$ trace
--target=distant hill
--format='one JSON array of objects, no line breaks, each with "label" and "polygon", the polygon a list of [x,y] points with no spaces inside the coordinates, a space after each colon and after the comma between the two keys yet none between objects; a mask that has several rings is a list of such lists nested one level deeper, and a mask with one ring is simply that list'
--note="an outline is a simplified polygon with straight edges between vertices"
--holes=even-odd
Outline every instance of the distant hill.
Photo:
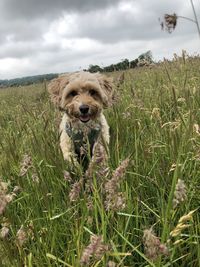
[{"label": "distant hill", "polygon": [[44,80],[48,80],[47,81],[52,79],[58,77],[59,74],[55,74],[51,73],[52,74],[47,74],[32,76],[24,77],[20,78],[10,79],[0,80],[0,88],[7,87],[19,86],[23,85],[30,85],[30,84],[43,82]]},{"label": "distant hill", "polygon": [[[118,63],[109,65],[110,66],[101,67],[97,65],[89,65],[89,68],[84,70],[92,73],[99,72],[110,72],[129,69],[132,68],[144,66],[153,63],[152,55],[151,51],[148,51],[140,55],[136,59],[129,61],[128,59],[124,59],[119,62]],[[54,78],[58,77],[59,74],[50,73],[52,74],[47,74],[32,76],[25,77],[12,79],[0,80],[0,88],[17,86],[21,86],[33,84],[42,82],[45,80],[50,80]]]}]

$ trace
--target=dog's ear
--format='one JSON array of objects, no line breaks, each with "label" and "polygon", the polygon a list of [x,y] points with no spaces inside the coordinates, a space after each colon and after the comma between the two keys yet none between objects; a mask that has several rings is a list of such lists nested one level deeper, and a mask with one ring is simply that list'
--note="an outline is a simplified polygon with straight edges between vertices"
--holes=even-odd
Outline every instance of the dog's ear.
[{"label": "dog's ear", "polygon": [[104,75],[97,73],[96,75],[99,82],[102,90],[105,96],[104,98],[103,96],[103,103],[105,108],[108,107],[109,107],[114,103],[115,99],[115,92],[114,88],[113,79]]},{"label": "dog's ear", "polygon": [[56,105],[54,106],[60,107],[60,103],[62,96],[63,89],[64,89],[69,82],[69,75],[67,74],[63,75],[62,75],[57,78],[53,79],[48,85],[48,92],[49,92],[51,96],[51,101]]}]

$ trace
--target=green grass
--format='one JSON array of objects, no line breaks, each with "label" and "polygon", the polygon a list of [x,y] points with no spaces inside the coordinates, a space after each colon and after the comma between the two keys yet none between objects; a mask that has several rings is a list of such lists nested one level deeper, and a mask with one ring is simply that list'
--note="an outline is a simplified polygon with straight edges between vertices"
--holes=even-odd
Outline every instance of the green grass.
[{"label": "green grass", "polygon": [[[193,130],[193,124],[200,124],[200,58],[188,58],[184,57],[152,67],[145,67],[127,71],[125,75],[125,80],[119,89],[119,101],[112,109],[105,111],[111,130],[110,159],[110,168],[114,170],[122,160],[130,156],[131,162],[121,184],[121,191],[126,195],[126,208],[120,212],[105,211],[101,185],[94,180],[93,190],[89,193],[93,204],[93,209],[89,210],[87,206],[88,193],[82,189],[80,196],[76,202],[69,202],[70,182],[64,181],[63,172],[67,167],[59,148],[59,136],[58,131],[59,115],[50,102],[44,84],[18,88],[0,89],[0,175],[3,181],[10,181],[9,189],[10,193],[15,186],[19,186],[23,189],[8,205],[5,211],[0,217],[0,223],[8,222],[10,231],[8,238],[0,240],[0,266],[80,266],[80,260],[83,250],[89,243],[91,234],[102,235],[105,243],[109,245],[109,251],[99,260],[91,260],[90,266],[101,266],[106,267],[109,260],[115,261],[120,266],[184,266],[191,267],[200,266],[200,222],[199,209],[194,213],[190,227],[182,231],[181,236],[171,239],[168,243],[170,254],[153,262],[145,257],[142,239],[143,231],[154,225],[154,231],[164,244],[170,239],[169,234],[176,226],[180,217],[199,207],[200,199],[200,135]],[[187,187],[187,200],[179,205],[176,209],[171,208],[176,183],[178,179],[183,179]],[[21,162],[24,154],[28,154],[32,157],[34,168],[30,169],[25,177],[19,176]],[[16,233],[22,225],[29,230],[29,236],[27,241],[21,248],[16,241]],[[39,183],[32,181],[32,175],[35,171],[39,179]],[[176,245],[172,244],[179,239],[183,239],[182,243]],[[172,164],[176,164],[175,170],[171,170]],[[73,178],[78,181],[80,177]],[[119,74],[113,73],[113,77]]]}]

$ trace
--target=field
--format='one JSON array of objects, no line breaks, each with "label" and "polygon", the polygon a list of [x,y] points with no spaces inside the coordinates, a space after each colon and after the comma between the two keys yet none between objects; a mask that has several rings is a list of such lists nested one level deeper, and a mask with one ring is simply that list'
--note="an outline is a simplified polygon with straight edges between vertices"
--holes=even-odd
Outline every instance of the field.
[{"label": "field", "polygon": [[[126,71],[124,80],[118,89],[118,101],[113,107],[105,111],[110,127],[111,136],[109,166],[109,170],[97,169],[93,174],[90,190],[86,190],[85,186],[79,182],[83,174],[80,169],[67,173],[68,167],[60,152],[58,126],[60,115],[50,102],[45,83],[26,87],[0,89],[0,218],[1,228],[0,251],[0,266],[42,266],[67,266],[71,267],[86,266],[105,267],[124,266],[156,266],[193,267],[200,266],[200,218],[199,213],[200,191],[200,58],[187,57],[184,53],[182,57],[175,57],[171,63],[167,61],[151,67],[143,67]],[[108,187],[109,179],[113,181],[115,194],[108,208]],[[117,72],[110,75],[118,76]]]}]

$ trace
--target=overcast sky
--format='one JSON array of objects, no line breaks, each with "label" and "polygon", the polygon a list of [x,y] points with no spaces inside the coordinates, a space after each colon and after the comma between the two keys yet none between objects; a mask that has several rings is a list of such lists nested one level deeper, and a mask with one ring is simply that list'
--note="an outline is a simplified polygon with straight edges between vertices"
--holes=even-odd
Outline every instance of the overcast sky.
[{"label": "overcast sky", "polygon": [[[0,79],[12,78],[38,74],[67,72],[86,68],[91,64],[97,64],[101,66],[105,66],[112,63],[116,63],[125,58],[131,60],[137,58],[141,53],[151,50],[156,61],[164,58],[172,58],[173,53],[181,53],[182,49],[187,50],[190,54],[199,53],[200,43],[195,24],[186,20],[178,19],[177,27],[173,33],[169,34],[161,30],[158,19],[166,13],[170,14],[175,12],[178,15],[194,18],[189,0],[93,0],[0,0]],[[197,13],[200,14],[200,0],[194,0]]]}]

